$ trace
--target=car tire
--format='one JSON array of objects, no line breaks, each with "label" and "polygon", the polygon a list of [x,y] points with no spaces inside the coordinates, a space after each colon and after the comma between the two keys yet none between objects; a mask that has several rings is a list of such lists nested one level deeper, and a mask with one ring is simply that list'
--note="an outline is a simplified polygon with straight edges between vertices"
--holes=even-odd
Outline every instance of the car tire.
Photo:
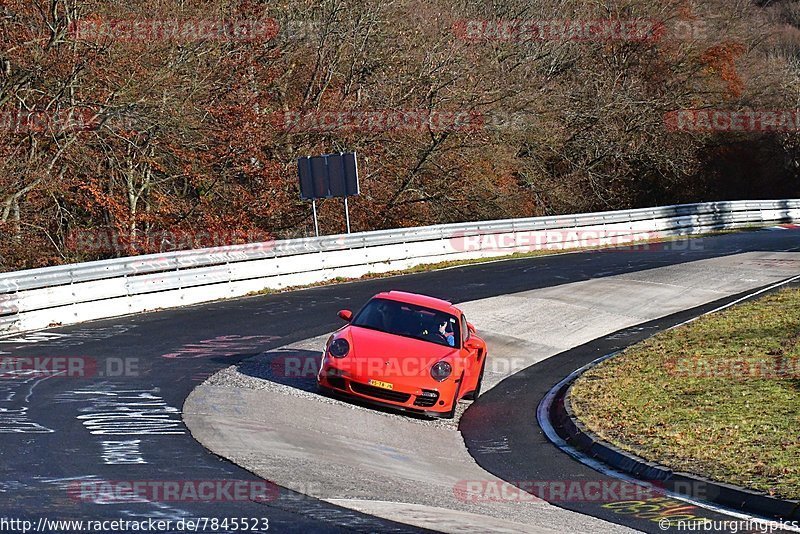
[{"label": "car tire", "polygon": [[474,401],[479,397],[482,385],[483,380],[486,361],[486,357],[484,355],[483,361],[475,389],[469,393],[464,396],[464,400],[470,400]]},{"label": "car tire", "polygon": [[463,382],[464,375],[462,371],[462,374],[458,384],[458,386],[454,395],[452,406],[451,410],[444,414],[443,418],[448,419],[454,419],[455,415],[458,405],[460,389]]}]

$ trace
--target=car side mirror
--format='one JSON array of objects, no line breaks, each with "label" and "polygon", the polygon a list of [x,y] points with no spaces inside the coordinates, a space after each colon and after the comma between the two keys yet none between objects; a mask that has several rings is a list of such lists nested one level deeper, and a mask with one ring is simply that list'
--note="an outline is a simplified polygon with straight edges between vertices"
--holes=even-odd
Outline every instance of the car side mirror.
[{"label": "car side mirror", "polygon": [[476,350],[480,348],[480,344],[472,339],[469,339],[465,341],[464,346],[467,350]]},{"label": "car side mirror", "polygon": [[337,314],[340,318],[349,323],[352,319],[353,315],[352,311],[348,310],[340,310]]},{"label": "car side mirror", "polygon": [[469,322],[467,322],[467,325],[469,332],[473,334],[476,333],[476,330],[473,324]]}]

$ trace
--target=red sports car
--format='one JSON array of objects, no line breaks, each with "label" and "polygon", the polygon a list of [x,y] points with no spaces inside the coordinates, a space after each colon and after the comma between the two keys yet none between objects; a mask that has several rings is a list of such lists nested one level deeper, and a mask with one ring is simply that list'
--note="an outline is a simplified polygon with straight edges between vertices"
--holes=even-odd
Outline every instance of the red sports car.
[{"label": "red sports car", "polygon": [[330,393],[344,394],[377,404],[439,417],[453,418],[459,399],[476,399],[480,392],[487,354],[486,344],[460,310],[448,302],[433,297],[397,291],[376,294],[355,316],[350,310],[341,310],[337,315],[349,323],[332,334],[327,342],[318,377],[320,390]]}]

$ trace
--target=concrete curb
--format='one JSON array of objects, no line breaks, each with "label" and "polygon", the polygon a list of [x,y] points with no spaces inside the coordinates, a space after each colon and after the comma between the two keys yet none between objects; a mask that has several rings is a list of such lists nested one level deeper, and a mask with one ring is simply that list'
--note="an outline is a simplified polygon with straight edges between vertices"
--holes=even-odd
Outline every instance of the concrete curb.
[{"label": "concrete curb", "polygon": [[603,462],[616,469],[645,481],[653,482],[674,493],[745,512],[773,519],[787,521],[800,519],[800,501],[779,499],[757,491],[715,481],[689,473],[676,472],[667,467],[651,462],[627,452],[603,440],[587,428],[574,414],[569,398],[570,391],[574,381],[593,365],[587,367],[571,381],[563,385],[558,392],[549,414],[551,422],[559,435],[568,443],[591,457]]}]

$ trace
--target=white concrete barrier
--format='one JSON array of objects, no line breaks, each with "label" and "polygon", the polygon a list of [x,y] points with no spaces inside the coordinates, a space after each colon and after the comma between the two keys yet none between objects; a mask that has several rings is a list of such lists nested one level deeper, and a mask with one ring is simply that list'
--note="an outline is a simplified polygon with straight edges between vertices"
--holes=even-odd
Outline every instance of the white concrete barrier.
[{"label": "white concrete barrier", "polygon": [[324,281],[339,277],[352,277],[404,269],[418,265],[443,261],[493,257],[537,250],[563,250],[584,247],[623,245],[648,239],[708,232],[714,230],[800,221],[800,199],[788,200],[715,202],[584,214],[451,224],[268,242],[113,259],[0,274],[0,333],[14,333],[164,308],[169,308],[243,295],[267,288],[276,289]]}]

